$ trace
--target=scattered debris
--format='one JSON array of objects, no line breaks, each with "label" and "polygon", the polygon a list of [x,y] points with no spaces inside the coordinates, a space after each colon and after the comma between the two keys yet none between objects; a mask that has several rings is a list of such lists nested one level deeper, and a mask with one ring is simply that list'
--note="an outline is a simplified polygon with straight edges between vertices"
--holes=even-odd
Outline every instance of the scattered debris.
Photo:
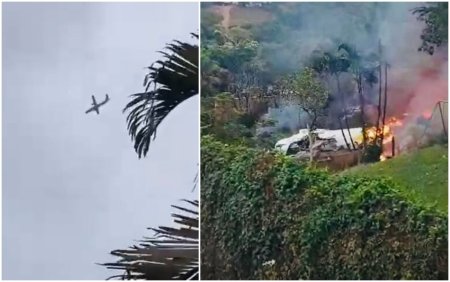
[{"label": "scattered debris", "polygon": [[[313,131],[314,139],[317,141],[312,145],[313,150],[326,151],[330,151],[347,150],[345,141],[341,130],[317,129]],[[275,148],[287,155],[295,155],[301,152],[309,152],[310,145],[309,147],[308,129],[300,129],[298,134],[280,140],[276,143]],[[352,138],[355,142],[355,147],[362,143],[362,128],[350,128],[350,133]],[[344,132],[345,138],[349,139],[349,133],[345,128]]]}]

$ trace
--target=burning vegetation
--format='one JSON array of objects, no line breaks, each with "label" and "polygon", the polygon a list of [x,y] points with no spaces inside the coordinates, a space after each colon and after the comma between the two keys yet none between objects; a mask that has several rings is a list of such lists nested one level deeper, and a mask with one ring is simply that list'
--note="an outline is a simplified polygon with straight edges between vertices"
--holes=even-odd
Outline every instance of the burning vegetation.
[{"label": "burning vegetation", "polygon": [[[413,193],[422,193],[426,200],[432,199],[427,192],[447,200],[447,101],[447,3],[280,3],[268,2],[256,6],[242,3],[202,3],[202,146],[202,234],[206,234],[202,249],[202,274],[208,279],[285,279],[290,280],[365,279],[448,279],[447,214],[429,214],[432,209],[414,201]],[[441,143],[432,155],[429,148],[405,154],[437,141]],[[347,177],[346,173],[375,167],[366,175]],[[313,167],[327,167],[328,171],[318,171]],[[370,162],[379,163],[358,166]]]},{"label": "burning vegetation", "polygon": [[410,151],[427,145],[439,138],[447,139],[447,122],[448,118],[447,101],[438,101],[433,109],[429,111],[425,111],[420,115],[415,115],[412,117],[407,113],[403,113],[399,118],[395,117],[389,118],[385,125],[377,130],[377,127],[371,127],[366,130],[366,135],[371,142],[383,135],[382,144],[382,153],[379,160],[383,161],[398,154]]},{"label": "burning vegetation", "polygon": [[[362,151],[362,162],[383,160],[413,150],[447,134],[447,99],[448,77],[446,4],[428,4],[422,7],[414,3],[361,3],[349,4],[325,3],[321,4],[309,3],[295,4],[267,3],[256,6],[229,3],[220,5],[203,3],[202,24],[202,103],[215,106],[202,107],[203,134],[213,134],[223,140],[244,143],[254,147],[273,148],[274,144],[291,136],[297,136],[302,129],[320,129],[333,131],[338,150]],[[303,151],[313,153],[306,144],[293,144]],[[216,102],[226,96],[229,102],[227,108]],[[233,112],[232,116],[217,116],[217,112]],[[310,138],[311,147],[321,148]],[[359,134],[352,134],[357,128],[361,128]],[[271,16],[260,17],[263,13]]]}]

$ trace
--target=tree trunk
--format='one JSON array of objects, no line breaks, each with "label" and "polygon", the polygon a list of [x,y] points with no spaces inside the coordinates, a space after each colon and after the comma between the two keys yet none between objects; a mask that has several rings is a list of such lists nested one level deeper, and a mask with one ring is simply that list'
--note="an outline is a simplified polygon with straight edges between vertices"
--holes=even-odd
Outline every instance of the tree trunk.
[{"label": "tree trunk", "polygon": [[[385,65],[385,79],[384,96],[383,114],[382,123],[383,128],[384,130],[385,122],[387,105],[387,69],[388,67],[386,62]],[[383,145],[384,135],[384,131],[383,129],[381,132],[381,149]]]},{"label": "tree trunk", "polygon": [[391,147],[391,156],[394,157],[395,155],[395,140],[394,136],[392,136]]},{"label": "tree trunk", "polygon": [[343,128],[342,123],[340,118],[338,118],[340,129],[345,142],[348,149],[349,151],[350,149],[350,147],[347,141]]},{"label": "tree trunk", "polygon": [[244,93],[245,101],[245,113],[249,114],[250,112],[250,96],[249,98],[250,94],[247,92]]},{"label": "tree trunk", "polygon": [[375,142],[376,143],[377,143],[379,139],[379,129],[381,116],[381,112],[382,94],[382,75],[381,56],[381,43],[379,40],[379,54],[380,58],[379,71],[379,87],[378,106],[377,108],[378,112],[376,127]]},{"label": "tree trunk", "polygon": [[299,109],[298,119],[298,123],[300,128],[302,127],[302,118],[301,120],[302,109]]},{"label": "tree trunk", "polygon": [[314,160],[314,156],[312,148],[315,142],[315,139],[312,132],[315,130],[315,124],[317,120],[317,112],[313,111],[312,113],[309,113],[305,110],[308,114],[310,118],[311,121],[310,124],[307,124],[308,134],[309,141],[310,157],[310,162],[312,163]]},{"label": "tree trunk", "polygon": [[352,136],[350,131],[348,122],[347,117],[345,114],[344,118],[348,133],[349,133],[350,142],[351,142],[353,150],[357,150],[356,149]]},{"label": "tree trunk", "polygon": [[358,73],[358,92],[360,101],[361,115],[361,120],[363,139],[363,149],[367,148],[366,147],[367,140],[366,139],[366,131],[365,112],[364,107],[365,109],[365,103],[363,93],[362,84],[362,80],[361,73]]},{"label": "tree trunk", "polygon": [[310,163],[313,163],[313,152],[312,148],[314,143],[312,133],[312,125],[311,127],[308,123],[307,126],[308,131],[309,145],[310,161]]},{"label": "tree trunk", "polygon": [[[344,119],[347,131],[348,131],[350,140],[352,145],[353,149],[355,149],[354,143],[352,139],[350,132],[347,118],[346,111],[345,97],[344,96],[341,92],[340,87],[340,83],[339,76],[340,75],[336,74],[336,79],[337,83],[338,93],[341,99],[342,106],[344,110]],[[344,134],[344,133],[340,119],[339,122],[344,139],[348,149],[351,150],[351,149]]]}]

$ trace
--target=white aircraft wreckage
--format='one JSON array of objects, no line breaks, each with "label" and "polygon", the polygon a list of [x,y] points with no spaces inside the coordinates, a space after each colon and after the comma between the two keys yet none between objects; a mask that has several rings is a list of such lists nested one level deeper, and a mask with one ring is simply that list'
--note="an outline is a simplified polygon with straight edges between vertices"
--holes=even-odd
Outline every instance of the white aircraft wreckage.
[{"label": "white aircraft wreckage", "polygon": [[[345,139],[350,143],[352,138],[355,144],[355,147],[358,147],[362,140],[362,128],[349,128],[350,135],[346,128],[344,130],[345,140],[344,138],[341,130],[316,129],[311,132],[315,135],[315,142],[312,149],[318,149],[321,151],[336,151],[342,149],[346,149],[347,147]],[[298,133],[290,137],[279,140],[276,144],[274,148],[288,155],[294,155],[302,151],[304,152],[309,151],[309,144],[308,129],[300,129]]]},{"label": "white aircraft wreckage", "polygon": [[99,108],[105,104],[110,100],[108,94],[106,94],[106,97],[104,101],[100,103],[97,104],[95,97],[92,94],[92,98],[93,102],[92,103],[93,107],[92,107],[85,112],[87,115],[89,112],[96,111],[98,115],[99,113]]}]

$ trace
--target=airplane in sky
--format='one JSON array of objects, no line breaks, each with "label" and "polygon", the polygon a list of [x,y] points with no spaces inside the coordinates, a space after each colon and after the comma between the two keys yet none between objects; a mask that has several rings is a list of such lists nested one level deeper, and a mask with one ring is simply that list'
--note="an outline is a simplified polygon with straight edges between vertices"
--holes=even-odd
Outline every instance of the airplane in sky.
[{"label": "airplane in sky", "polygon": [[109,97],[107,93],[106,96],[106,97],[104,101],[98,104],[97,104],[96,100],[94,96],[92,96],[93,104],[92,102],[93,107],[92,107],[85,112],[87,115],[89,112],[96,111],[98,115],[99,113],[99,107],[105,104],[109,101]]}]

